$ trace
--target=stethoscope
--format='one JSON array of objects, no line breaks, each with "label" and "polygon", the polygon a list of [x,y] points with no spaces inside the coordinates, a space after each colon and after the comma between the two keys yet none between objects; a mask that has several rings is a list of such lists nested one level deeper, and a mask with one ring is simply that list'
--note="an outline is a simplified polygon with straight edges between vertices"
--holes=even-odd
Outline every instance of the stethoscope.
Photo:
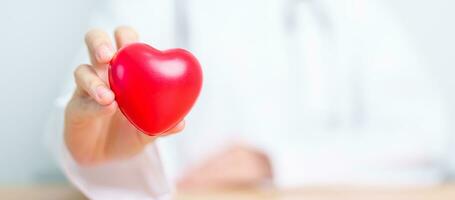
[{"label": "stethoscope", "polygon": [[190,40],[189,42],[190,34],[189,28],[188,5],[188,1],[186,0],[174,0],[174,15],[175,23],[174,21],[175,29],[175,36],[174,34],[175,40],[175,45],[180,47],[189,48],[190,46]]},{"label": "stethoscope", "polygon": [[[298,8],[300,4],[306,4],[310,9],[311,13],[322,31],[329,42],[324,48],[329,49],[329,56],[336,56],[336,53],[334,49],[336,44],[335,37],[334,23],[333,20],[327,12],[325,2],[310,0],[283,0],[284,5],[283,7],[284,11],[283,22],[284,28],[288,34],[290,46],[296,44],[295,39],[297,36],[296,29],[298,25]],[[356,63],[356,67],[349,70],[350,89],[349,90],[352,96],[350,104],[350,114],[351,118],[349,124],[350,127],[357,128],[363,127],[365,115],[363,91],[361,86],[364,74],[362,72],[363,63]],[[188,4],[188,0],[174,0],[175,38],[175,45],[179,47],[191,48],[190,35],[190,26]],[[329,115],[326,123],[328,127],[337,129],[342,120],[343,115],[339,113],[339,105],[336,98],[331,98],[329,103],[332,111]],[[336,88],[337,82],[329,76],[327,84],[333,85],[331,88]],[[301,66],[297,65],[292,67],[296,68],[292,71],[299,71]],[[329,65],[337,66],[337,63],[329,60]],[[295,59],[299,56],[295,55],[290,57],[290,59]],[[296,49],[287,50],[292,54],[292,50],[296,51]],[[328,92],[336,94],[337,91],[330,91]],[[289,76],[294,76],[299,73],[292,74]],[[293,77],[298,81],[299,77]],[[298,52],[298,47],[296,47]]]},{"label": "stethoscope", "polygon": [[[340,105],[337,98],[329,98],[329,104],[330,110],[327,118],[326,125],[328,129],[335,129],[346,126],[346,122],[348,127],[359,132],[364,127],[366,114],[365,115],[364,100],[362,82],[364,77],[363,70],[365,66],[361,59],[354,62],[351,68],[341,69],[344,70],[348,70],[347,81],[350,98],[349,104],[350,110],[348,115],[350,116],[347,122],[342,118],[346,115],[339,113]],[[285,18],[285,22],[286,28],[289,34],[290,38],[297,37],[295,31],[298,24],[298,11],[299,4],[305,4],[309,9],[310,13],[317,24],[322,33],[325,33],[320,37],[324,37],[327,42],[323,46],[327,51],[328,57],[327,62],[328,68],[342,67],[333,59],[339,55],[336,51],[337,44],[336,31],[334,19],[329,14],[328,6],[323,3],[327,2],[311,0],[288,0],[286,6],[284,7],[286,15]],[[337,95],[337,85],[336,76],[328,76],[326,84],[330,85],[329,93]],[[293,67],[301,68],[302,66],[297,65]],[[291,43],[298,44],[296,42]]]}]

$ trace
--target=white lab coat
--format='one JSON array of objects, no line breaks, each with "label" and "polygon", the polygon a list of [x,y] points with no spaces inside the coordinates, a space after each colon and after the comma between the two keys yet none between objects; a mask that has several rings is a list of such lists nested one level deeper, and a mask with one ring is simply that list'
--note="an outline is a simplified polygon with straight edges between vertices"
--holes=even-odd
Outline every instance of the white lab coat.
[{"label": "white lab coat", "polygon": [[[446,141],[444,104],[439,88],[425,70],[406,33],[392,15],[378,1],[356,0],[300,0],[231,0],[227,1],[189,0],[161,1],[157,0],[135,0],[129,1],[113,0],[101,3],[93,18],[93,25],[111,31],[116,26],[126,24],[136,28],[144,41],[160,49],[183,47],[193,52],[199,59],[204,71],[203,91],[195,107],[187,117],[187,127],[181,134],[160,140],[148,146],[143,153],[131,159],[109,163],[93,168],[82,168],[74,162],[63,144],[61,127],[63,109],[74,86],[69,87],[58,101],[50,142],[57,159],[70,180],[89,197],[95,199],[141,199],[156,198],[169,193],[168,180],[175,181],[184,168],[198,162],[212,152],[237,141],[251,144],[267,152],[272,161],[276,186],[291,187],[307,184],[341,183],[354,184],[426,184],[440,182],[444,176],[441,165],[443,161]],[[72,66],[89,61],[82,50],[81,55]],[[161,154],[161,162],[157,147]]]}]

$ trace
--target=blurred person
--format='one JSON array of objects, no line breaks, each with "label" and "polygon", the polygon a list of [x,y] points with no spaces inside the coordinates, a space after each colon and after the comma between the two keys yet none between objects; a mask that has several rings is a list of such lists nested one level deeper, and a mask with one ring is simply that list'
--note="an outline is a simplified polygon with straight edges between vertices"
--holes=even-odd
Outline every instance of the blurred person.
[{"label": "blurred person", "polygon": [[[164,1],[152,0],[137,0],[129,1],[100,1],[91,26],[97,27],[86,34],[85,41],[89,51],[88,56],[84,48],[73,65],[76,85],[70,85],[56,102],[58,108],[53,118],[52,134],[48,137],[56,157],[69,180],[91,199],[138,199],[159,198],[169,192],[168,180],[180,190],[219,188],[274,186],[288,188],[311,184],[429,184],[441,182],[444,177],[445,134],[444,106],[440,91],[426,71],[402,27],[380,2],[363,0],[233,0],[229,1],[183,0]],[[179,132],[185,127],[184,133],[160,139],[147,136],[137,131],[120,113],[106,81],[107,64],[118,47],[137,41],[145,42],[159,49],[182,47],[192,51],[201,63],[204,73],[204,84],[201,96],[188,117],[167,134]],[[114,40],[108,33],[115,29]]]}]

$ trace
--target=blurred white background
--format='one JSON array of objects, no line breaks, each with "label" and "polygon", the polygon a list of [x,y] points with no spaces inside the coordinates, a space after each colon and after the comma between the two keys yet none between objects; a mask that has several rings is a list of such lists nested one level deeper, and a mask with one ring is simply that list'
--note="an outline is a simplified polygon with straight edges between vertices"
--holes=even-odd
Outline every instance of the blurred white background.
[{"label": "blurred white background", "polygon": [[[0,104],[3,108],[0,114],[0,184],[24,184],[42,182],[57,181],[63,179],[44,147],[42,137],[46,121],[54,100],[57,96],[61,87],[66,82],[69,67],[76,53],[82,45],[84,32],[88,29],[88,21],[90,13],[96,11],[96,6],[102,6],[102,2],[98,1],[95,6],[93,1],[84,0],[74,1],[43,0],[39,1],[8,1],[2,0],[0,4],[0,23],[2,27],[0,33],[1,44],[0,49],[1,68],[0,89],[1,93]],[[455,5],[455,1],[443,0],[428,1],[418,0],[386,0],[386,5],[408,31],[416,49],[424,59],[430,73],[437,77],[449,98],[455,100],[450,89],[455,90],[455,79],[451,77],[455,71],[452,67],[455,63],[452,49],[455,45],[455,29],[452,24],[455,14],[452,10]]]}]

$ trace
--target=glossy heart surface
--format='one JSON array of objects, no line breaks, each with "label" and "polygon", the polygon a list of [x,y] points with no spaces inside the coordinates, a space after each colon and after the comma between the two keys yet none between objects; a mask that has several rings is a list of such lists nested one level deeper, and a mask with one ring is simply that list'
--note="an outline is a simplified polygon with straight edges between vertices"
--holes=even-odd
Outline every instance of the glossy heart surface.
[{"label": "glossy heart surface", "polygon": [[177,125],[187,114],[194,104],[201,90],[202,84],[202,71],[198,60],[188,51],[181,49],[173,49],[162,51],[156,49],[146,44],[140,43],[134,43],[121,48],[111,60],[109,70],[109,80],[110,86],[115,95],[115,99],[120,109],[127,119],[137,128],[146,134],[154,136],[163,133]]}]

